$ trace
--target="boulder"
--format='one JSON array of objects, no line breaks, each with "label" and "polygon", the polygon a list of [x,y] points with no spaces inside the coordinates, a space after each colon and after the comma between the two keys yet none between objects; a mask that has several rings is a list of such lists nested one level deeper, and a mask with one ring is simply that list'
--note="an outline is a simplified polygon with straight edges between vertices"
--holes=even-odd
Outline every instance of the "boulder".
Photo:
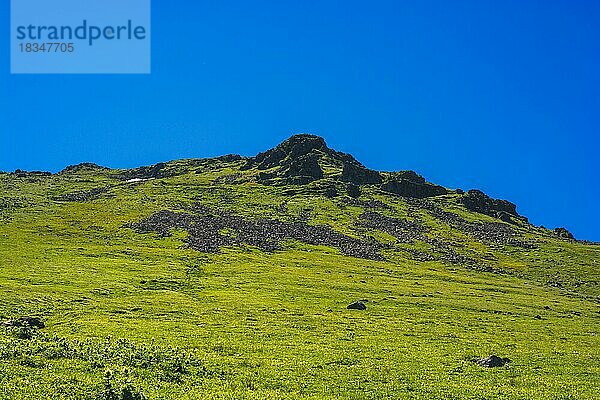
[{"label": "boulder", "polygon": [[362,301],[357,301],[352,303],[347,306],[347,309],[360,310],[366,310],[367,307],[366,306]]},{"label": "boulder", "polygon": [[502,358],[496,355],[491,355],[488,357],[476,360],[475,362],[479,365],[490,368],[497,367],[501,367],[512,361],[508,358]]}]

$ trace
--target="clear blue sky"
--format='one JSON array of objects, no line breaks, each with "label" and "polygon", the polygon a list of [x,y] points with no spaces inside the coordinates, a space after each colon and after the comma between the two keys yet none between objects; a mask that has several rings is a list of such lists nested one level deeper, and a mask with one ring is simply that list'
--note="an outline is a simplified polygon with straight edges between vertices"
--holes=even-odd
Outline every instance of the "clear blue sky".
[{"label": "clear blue sky", "polygon": [[352,154],[369,167],[382,170],[414,169],[430,180],[449,187],[476,188],[518,204],[518,210],[536,224],[567,227],[579,238],[600,241],[599,123],[600,119],[600,3],[595,1],[305,1],[216,1],[152,0],[152,75],[9,75],[9,1],[0,4],[1,33],[0,50],[0,170],[33,169],[57,171],[68,164],[90,161],[113,167],[133,167],[177,158],[213,156],[233,152],[249,156],[272,146],[293,133],[310,132],[324,136],[332,147]]}]

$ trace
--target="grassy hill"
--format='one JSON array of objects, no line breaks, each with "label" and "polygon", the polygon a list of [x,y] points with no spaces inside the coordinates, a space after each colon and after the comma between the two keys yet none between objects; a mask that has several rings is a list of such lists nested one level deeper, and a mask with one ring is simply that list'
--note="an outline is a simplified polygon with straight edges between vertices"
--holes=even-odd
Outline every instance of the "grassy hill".
[{"label": "grassy hill", "polygon": [[[0,175],[0,399],[598,399],[600,382],[600,245],[574,240],[566,230],[551,230],[529,224],[512,203],[491,198],[478,191],[451,190],[428,182],[412,171],[388,173],[369,170],[351,156],[328,148],[322,138],[298,134],[275,148],[251,158],[230,155],[217,158],[180,160],[129,170],[110,169],[87,163],[69,167],[57,174],[17,171]],[[511,359],[505,366],[489,368],[474,361],[494,354]],[[346,308],[356,300],[367,306],[364,311]]]}]

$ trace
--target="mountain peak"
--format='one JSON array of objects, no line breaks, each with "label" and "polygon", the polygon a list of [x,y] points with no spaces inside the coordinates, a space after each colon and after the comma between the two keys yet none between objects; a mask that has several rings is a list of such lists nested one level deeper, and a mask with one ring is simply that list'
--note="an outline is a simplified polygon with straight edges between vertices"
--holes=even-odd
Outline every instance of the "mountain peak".
[{"label": "mountain peak", "polygon": [[322,137],[312,134],[303,133],[299,134],[296,134],[290,137],[281,143],[276,147],[289,150],[289,152],[294,152],[300,155],[312,150],[323,150],[328,149],[325,141]]}]

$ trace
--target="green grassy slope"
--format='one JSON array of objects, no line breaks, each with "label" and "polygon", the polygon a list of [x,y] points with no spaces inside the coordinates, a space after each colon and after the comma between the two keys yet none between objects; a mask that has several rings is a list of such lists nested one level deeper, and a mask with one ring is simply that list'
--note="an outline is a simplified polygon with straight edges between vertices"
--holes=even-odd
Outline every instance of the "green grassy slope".
[{"label": "green grassy slope", "polygon": [[[139,394],[152,399],[597,399],[600,382],[600,307],[600,245],[560,238],[550,231],[516,220],[510,223],[467,209],[456,191],[424,199],[405,198],[383,190],[377,184],[362,184],[358,200],[346,195],[346,183],[335,178],[340,166],[335,157],[319,161],[326,175],[303,185],[284,182],[271,170],[270,182],[260,182],[261,169],[243,167],[248,160],[233,158],[174,161],[152,171],[126,171],[84,167],[49,176],[30,174],[0,174],[0,312],[2,322],[28,315],[42,317],[45,328],[0,326],[0,399],[135,398]],[[338,247],[286,236],[272,252],[243,242],[221,246],[216,252],[204,252],[189,246],[194,227],[172,226],[168,235],[136,229],[136,223],[165,210],[195,218],[233,216],[247,222],[265,219],[310,226],[327,225],[334,231],[367,246],[375,243],[378,257],[362,258],[348,255]],[[365,223],[365,212],[409,224],[402,231],[409,239],[375,223]],[[485,368],[472,361],[494,353],[512,360],[502,368]],[[219,235],[237,240],[243,235],[233,226],[219,230]],[[475,226],[510,232],[510,240],[477,230]],[[348,303],[365,299],[365,311],[345,309]],[[337,194],[323,195],[323,187],[335,187]],[[149,176],[153,179],[130,181],[137,176]]]}]

